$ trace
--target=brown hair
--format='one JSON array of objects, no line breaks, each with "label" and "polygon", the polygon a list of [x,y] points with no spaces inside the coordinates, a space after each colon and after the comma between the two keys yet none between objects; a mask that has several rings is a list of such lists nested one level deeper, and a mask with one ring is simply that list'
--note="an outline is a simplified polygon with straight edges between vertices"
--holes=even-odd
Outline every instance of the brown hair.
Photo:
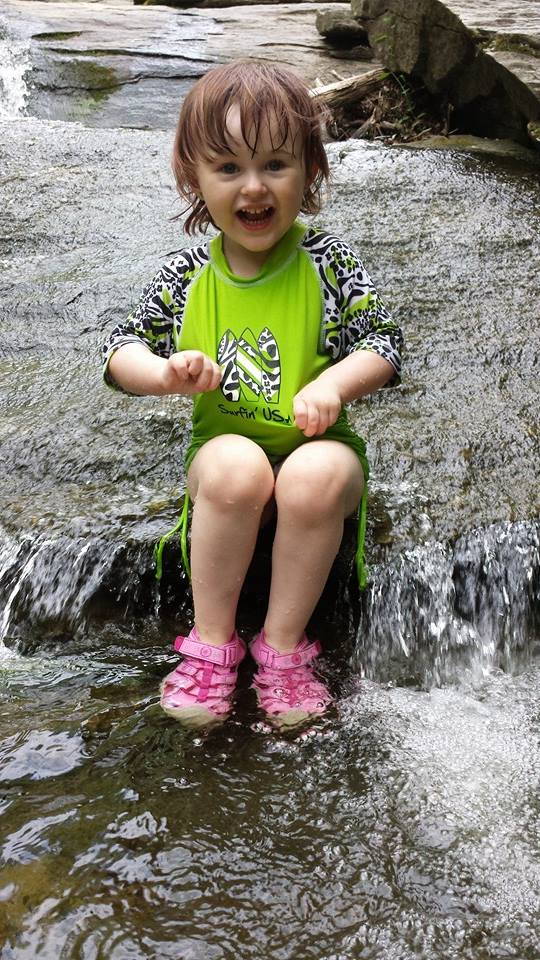
[{"label": "brown hair", "polygon": [[211,70],[196,82],[184,100],[178,121],[172,157],[172,166],[179,194],[189,203],[184,212],[191,211],[183,227],[189,235],[199,228],[203,233],[212,221],[204,200],[197,192],[195,168],[200,159],[210,159],[211,155],[230,151],[231,146],[226,127],[228,110],[234,105],[239,107],[242,135],[247,145],[255,154],[262,129],[271,131],[269,124],[276,120],[278,136],[274,149],[278,149],[290,138],[300,142],[306,173],[306,186],[301,209],[304,213],[317,213],[321,205],[321,187],[329,175],[328,161],[322,141],[322,126],[326,118],[324,110],[310,95],[305,83],[291,71],[265,63],[250,61],[236,61]]}]

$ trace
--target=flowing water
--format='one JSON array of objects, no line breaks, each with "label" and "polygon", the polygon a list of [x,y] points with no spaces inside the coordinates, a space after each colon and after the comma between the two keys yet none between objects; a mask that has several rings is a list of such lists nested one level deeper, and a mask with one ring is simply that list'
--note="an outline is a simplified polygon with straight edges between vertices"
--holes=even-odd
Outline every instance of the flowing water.
[{"label": "flowing water", "polygon": [[[29,63],[43,64],[31,31],[3,31],[0,113],[1,248],[0,317],[1,456],[0,461],[0,953],[1,959],[128,960],[169,957],[185,960],[371,960],[536,960],[540,955],[539,775],[540,767],[538,384],[539,165],[452,153],[414,152],[352,142],[330,147],[334,186],[321,221],[352,240],[407,330],[405,384],[354,407],[352,417],[367,439],[373,471],[369,529],[370,585],[359,599],[352,589],[347,543],[313,623],[326,648],[325,669],[339,699],[335,713],[293,739],[279,738],[262,723],[249,692],[249,667],[243,671],[237,710],[222,729],[204,737],[187,733],[159,712],[156,690],[173,661],[169,641],[190,624],[190,598],[175,544],[168,553],[161,587],[153,579],[152,544],[175,518],[183,490],[182,459],[190,408],[184,399],[129,399],[101,386],[97,353],[105,329],[128,311],[143,284],[169,252],[183,245],[168,162],[173,116],[160,113],[163,129],[142,130],[126,99],[122,125],[66,122],[65,99],[38,111]],[[261,558],[242,599],[241,625],[247,637],[262,615],[267,544],[261,543]]]}]

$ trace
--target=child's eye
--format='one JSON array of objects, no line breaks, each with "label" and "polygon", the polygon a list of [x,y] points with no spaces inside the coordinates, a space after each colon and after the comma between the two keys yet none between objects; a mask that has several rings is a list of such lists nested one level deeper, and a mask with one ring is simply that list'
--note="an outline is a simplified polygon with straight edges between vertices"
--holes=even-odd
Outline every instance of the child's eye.
[{"label": "child's eye", "polygon": [[237,165],[233,162],[229,162],[222,164],[220,168],[220,172],[227,174],[232,174],[236,173],[238,169]]},{"label": "child's eye", "polygon": [[275,159],[270,161],[269,161],[267,165],[269,170],[272,172],[276,172],[280,170],[284,167],[283,161]]}]

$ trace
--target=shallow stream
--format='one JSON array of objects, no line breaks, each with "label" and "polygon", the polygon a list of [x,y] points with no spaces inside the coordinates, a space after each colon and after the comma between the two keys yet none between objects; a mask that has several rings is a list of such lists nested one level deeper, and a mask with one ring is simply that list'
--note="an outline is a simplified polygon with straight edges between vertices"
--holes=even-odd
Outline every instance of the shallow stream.
[{"label": "shallow stream", "polygon": [[[185,733],[156,707],[158,682],[173,662],[169,641],[190,624],[190,598],[175,547],[169,552],[161,590],[153,578],[152,545],[175,517],[183,491],[181,464],[190,415],[187,401],[117,397],[101,386],[97,353],[105,330],[128,310],[162,259],[184,244],[169,166],[171,129],[140,130],[125,100],[122,129],[65,121],[65,113],[31,116],[20,42],[12,23],[4,27],[3,118],[0,123],[1,244],[0,251],[0,689],[0,955],[3,960],[133,960],[168,957],[186,960],[414,960],[536,960],[540,955],[539,778],[540,774],[538,304],[540,253],[538,164],[481,155],[404,150],[353,142],[330,146],[334,186],[320,221],[353,242],[407,333],[405,384],[354,407],[351,416],[368,441],[373,474],[369,530],[370,586],[360,599],[354,594],[346,545],[312,627],[326,645],[326,669],[339,698],[331,717],[291,741],[270,734],[256,713],[244,672],[237,712],[221,730],[203,738]],[[241,625],[247,637],[259,620],[265,592],[254,575],[242,600]]]}]

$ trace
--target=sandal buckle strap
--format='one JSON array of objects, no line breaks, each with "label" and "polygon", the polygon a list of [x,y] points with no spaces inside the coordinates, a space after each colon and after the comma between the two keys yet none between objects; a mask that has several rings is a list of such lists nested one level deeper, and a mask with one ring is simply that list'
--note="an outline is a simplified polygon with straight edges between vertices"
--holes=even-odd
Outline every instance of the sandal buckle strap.
[{"label": "sandal buckle strap", "polygon": [[235,633],[233,639],[223,646],[219,647],[211,644],[205,644],[194,636],[185,637],[179,636],[174,640],[174,649],[186,656],[188,656],[214,664],[218,666],[229,668],[237,665],[243,657],[245,651],[242,643]]},{"label": "sandal buckle strap", "polygon": [[271,669],[280,670],[284,670],[293,669],[307,664],[321,653],[321,644],[317,640],[309,643],[306,647],[301,650],[293,652],[289,654],[281,654],[268,646],[265,642],[263,631],[262,631],[251,646],[251,652],[256,662]]}]

